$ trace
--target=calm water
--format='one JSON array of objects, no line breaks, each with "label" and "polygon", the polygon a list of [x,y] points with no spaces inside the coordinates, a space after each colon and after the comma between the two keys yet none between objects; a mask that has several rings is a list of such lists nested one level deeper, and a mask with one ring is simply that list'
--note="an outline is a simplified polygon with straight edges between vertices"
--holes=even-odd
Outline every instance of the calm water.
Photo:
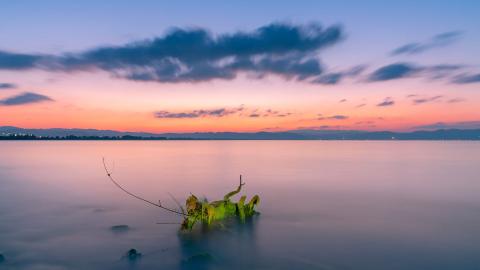
[{"label": "calm water", "polygon": [[[86,142],[0,142],[0,251],[6,258],[0,269],[310,269],[480,269],[480,142],[398,142],[300,141],[204,141]],[[246,183],[243,192],[248,198],[258,193],[261,198],[258,217],[243,226],[231,224],[224,229],[208,233],[179,236],[177,225],[158,225],[157,222],[181,222],[179,217],[145,205],[127,196],[113,186],[105,176],[101,161],[102,155],[107,158],[117,180],[132,191],[173,206],[166,192],[171,193],[183,201],[190,192],[213,199],[218,199],[237,186],[239,174],[243,174]],[[133,264],[121,256],[131,248],[137,248],[144,256]],[[132,227],[128,232],[113,232],[109,227],[123,224]],[[209,253],[212,259],[188,260],[193,255]]]}]

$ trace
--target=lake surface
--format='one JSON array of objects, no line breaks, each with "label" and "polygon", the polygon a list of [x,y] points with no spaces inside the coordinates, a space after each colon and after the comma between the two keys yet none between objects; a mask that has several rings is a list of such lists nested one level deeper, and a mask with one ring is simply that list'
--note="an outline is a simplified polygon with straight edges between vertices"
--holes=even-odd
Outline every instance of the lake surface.
[{"label": "lake surface", "polygon": [[[365,141],[95,141],[8,141],[0,143],[0,252],[7,260],[0,264],[0,269],[228,269],[436,269],[480,269],[480,142],[437,142],[411,141],[395,142]],[[160,225],[156,222],[181,222],[181,217],[144,204],[124,194],[108,180],[102,166],[101,157],[106,158],[115,178],[128,189],[154,201],[161,200],[164,205],[176,206],[168,197],[168,191],[183,202],[190,192],[214,200],[237,187],[239,174],[243,174],[246,185],[242,191],[249,198],[256,194],[262,198],[258,209],[261,214],[245,224],[229,224],[224,228],[205,233],[197,232],[190,235],[180,235],[176,224]],[[134,263],[121,257],[133,247],[144,255]],[[122,232],[111,231],[110,226],[126,224],[132,229]]]}]

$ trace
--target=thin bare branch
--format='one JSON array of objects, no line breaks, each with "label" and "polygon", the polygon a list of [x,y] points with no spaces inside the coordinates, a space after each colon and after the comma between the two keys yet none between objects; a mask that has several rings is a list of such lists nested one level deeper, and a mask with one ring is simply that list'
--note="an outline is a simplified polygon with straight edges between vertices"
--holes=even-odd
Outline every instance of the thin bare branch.
[{"label": "thin bare branch", "polygon": [[127,194],[135,198],[153,206],[158,207],[167,211],[178,214],[183,216],[187,216],[187,214],[162,206],[160,202],[157,204],[153,202],[143,198],[130,192],[124,188],[114,180],[111,173],[108,169],[105,162],[105,158],[102,158],[103,165],[106,173],[111,182],[116,186]]},{"label": "thin bare branch", "polygon": [[184,209],[178,201],[171,193],[167,192],[167,193],[171,198],[177,205],[182,213],[185,214],[185,210]]}]

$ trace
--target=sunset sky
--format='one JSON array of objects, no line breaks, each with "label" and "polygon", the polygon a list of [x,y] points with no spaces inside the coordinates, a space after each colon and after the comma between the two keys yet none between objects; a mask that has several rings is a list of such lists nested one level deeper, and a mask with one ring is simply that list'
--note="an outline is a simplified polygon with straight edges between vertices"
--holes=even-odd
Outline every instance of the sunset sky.
[{"label": "sunset sky", "polygon": [[157,132],[231,131],[277,131],[301,129],[384,130],[408,131],[417,129],[458,128],[480,128],[480,1],[214,1],[18,1],[0,1],[0,126],[14,126],[28,128],[86,128]]}]

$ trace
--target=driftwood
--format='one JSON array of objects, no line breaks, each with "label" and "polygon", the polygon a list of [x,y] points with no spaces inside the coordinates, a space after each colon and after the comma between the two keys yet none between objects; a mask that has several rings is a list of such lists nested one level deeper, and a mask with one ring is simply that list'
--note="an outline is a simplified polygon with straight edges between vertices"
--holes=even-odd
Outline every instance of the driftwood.
[{"label": "driftwood", "polygon": [[[259,203],[260,199],[258,195],[256,195],[245,205],[246,196],[242,196],[238,202],[233,202],[229,199],[236,194],[240,193],[241,189],[245,184],[242,180],[242,176],[240,174],[240,182],[237,189],[226,194],[222,200],[216,201],[210,203],[205,199],[201,201],[194,195],[192,194],[187,198],[185,206],[183,208],[175,197],[169,193],[168,194],[178,207],[178,210],[164,206],[160,201],[157,203],[151,201],[132,193],[124,188],[114,179],[105,162],[104,157],[102,160],[105,171],[108,177],[113,184],[127,194],[145,203],[182,216],[184,219],[181,225],[181,229],[189,231],[199,222],[205,225],[209,226],[216,222],[221,222],[221,221],[231,217],[238,217],[242,222],[246,219],[256,214],[255,208]],[[156,224],[179,224],[181,223],[166,222]]]}]

